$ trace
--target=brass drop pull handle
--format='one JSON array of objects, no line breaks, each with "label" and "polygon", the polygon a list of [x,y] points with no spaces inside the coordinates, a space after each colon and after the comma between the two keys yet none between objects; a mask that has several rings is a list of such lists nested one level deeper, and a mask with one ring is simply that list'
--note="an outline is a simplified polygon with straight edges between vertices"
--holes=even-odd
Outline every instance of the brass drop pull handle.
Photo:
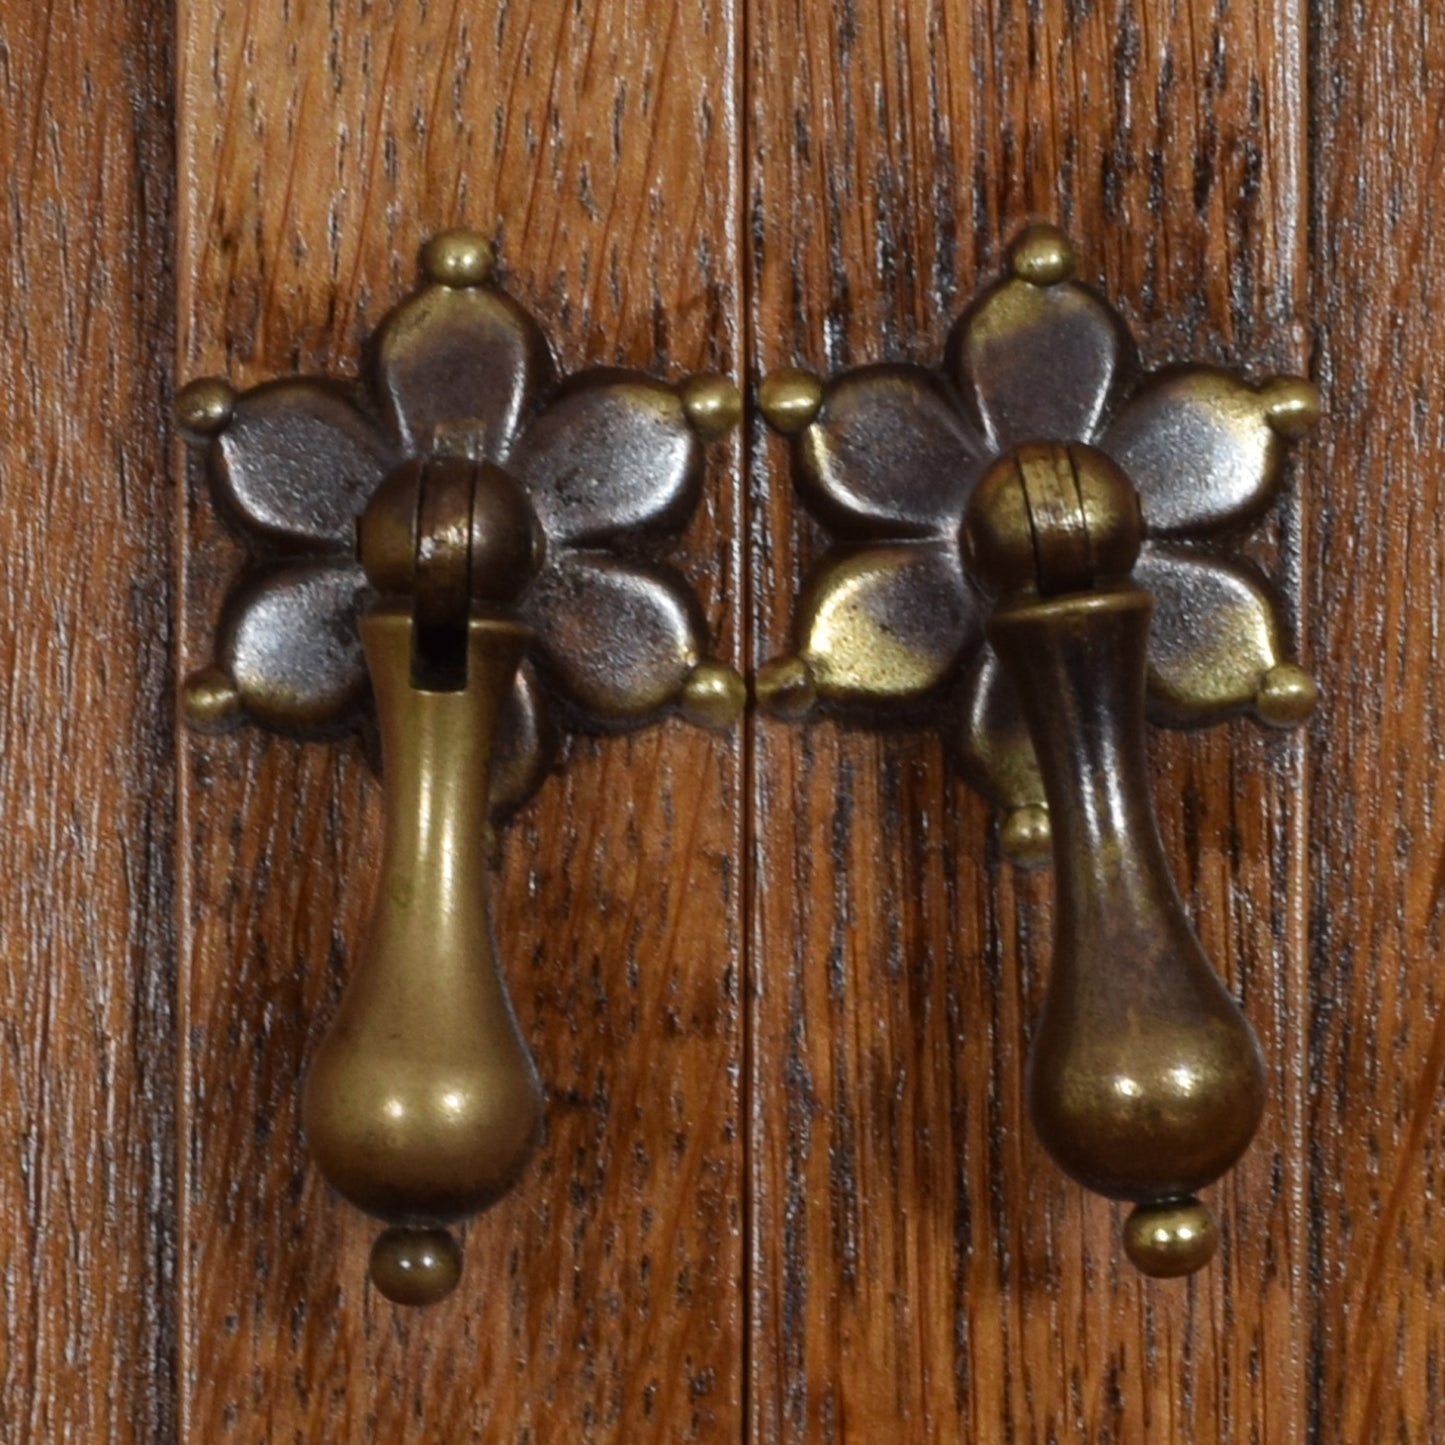
[{"label": "brass drop pull handle", "polygon": [[338,1014],[313,1057],[305,1081],[303,1119],[310,1149],[327,1180],[352,1204],[393,1225],[375,1241],[370,1272],[384,1294],[401,1303],[428,1303],[450,1291],[460,1275],[461,1252],[443,1225],[480,1212],[500,1199],[525,1168],[542,1126],[543,1094],[540,1076],[516,1023],[496,954],[488,860],[490,775],[504,708],[529,640],[525,629],[503,619],[473,618],[466,629],[465,684],[453,690],[431,690],[413,684],[413,619],[400,609],[385,608],[363,615],[360,625],[380,730],[385,786],[385,844],[371,922]]},{"label": "brass drop pull handle", "polygon": [[1064,1170],[1092,1190],[1138,1204],[1124,1231],[1128,1256],[1148,1274],[1183,1275],[1208,1263],[1218,1242],[1214,1216],[1194,1195],[1234,1164],[1253,1138],[1266,1101],[1265,1071],[1252,1030],[1200,947],[1173,882],[1152,807],[1144,739],[1146,708],[1160,722],[1194,726],[1247,710],[1279,726],[1302,721],[1314,703],[1313,681],[1283,655],[1274,596],[1259,571],[1223,547],[1263,513],[1281,477],[1281,441],[1312,423],[1318,407],[1310,384],[1287,377],[1258,388],[1210,367],[1142,375],[1124,323],[1096,294],[1072,280],[1073,252],[1053,227],[1032,227],[1013,246],[1009,276],[982,294],[954,327],[943,372],[890,364],[862,368],[823,381],[791,371],[764,380],[759,401],[772,425],[793,438],[797,486],[836,541],[800,599],[795,651],[765,666],[756,682],[761,704],[783,718],[801,718],[820,704],[866,716],[909,710],[957,729],[972,780],[1005,810],[1003,846],[1021,864],[1054,858],[1057,902],[1054,961],[1027,1073],[1030,1111],[1041,1141]]},{"label": "brass drop pull handle", "polygon": [[1139,1267],[1152,1274],[1184,1273],[1208,1261],[1218,1239],[1213,1217],[1193,1195],[1231,1167],[1255,1134],[1264,1106],[1264,1067],[1252,1030],[1203,954],[1174,885],[1153,811],[1144,741],[1147,653],[1153,598],[1129,579],[1143,535],[1139,498],[1120,468],[1093,447],[1024,445],[986,474],[971,500],[964,540],[971,571],[997,597],[986,631],[1023,709],[1042,776],[1053,838],[1057,918],[1053,967],[1028,1071],[1028,1098],[1033,1123],[1050,1154],[1075,1179],[1100,1193],[1140,1204],[1126,1225],[1125,1246]]},{"label": "brass drop pull handle", "polygon": [[293,377],[237,393],[217,378],[192,382],[177,401],[182,427],[204,446],[216,508],[238,531],[252,559],[222,608],[213,661],[186,682],[188,720],[213,732],[247,721],[296,737],[378,736],[385,794],[385,841],[371,923],[337,1016],[310,1063],[302,1113],[310,1146],[327,1179],[346,1199],[387,1223],[372,1251],[370,1278],[394,1302],[417,1305],[443,1298],[459,1280],[461,1252],[446,1227],[495,1203],[521,1175],[543,1125],[543,1085],[510,1005],[494,940],[489,881],[494,829],[532,794],[549,766],[556,700],[573,723],[610,731],[641,726],[674,709],[697,723],[725,727],[739,715],[746,693],[734,669],[707,659],[701,606],[684,580],[657,558],[695,510],[703,479],[703,444],[737,424],[742,401],[730,381],[708,374],[674,385],[609,367],[559,379],[546,340],[526,311],[492,283],[492,249],[479,235],[456,231],[436,237],[423,254],[428,283],[387,315],[372,342],[365,385]]}]

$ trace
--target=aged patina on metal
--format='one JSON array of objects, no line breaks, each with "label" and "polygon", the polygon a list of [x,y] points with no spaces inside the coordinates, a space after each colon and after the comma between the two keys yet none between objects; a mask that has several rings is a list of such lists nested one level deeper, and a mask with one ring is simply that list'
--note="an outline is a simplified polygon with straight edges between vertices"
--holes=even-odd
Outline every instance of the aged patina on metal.
[{"label": "aged patina on metal", "polygon": [[439,235],[423,254],[429,283],[386,317],[374,341],[369,388],[292,377],[237,394],[216,378],[191,383],[177,401],[182,427],[204,442],[214,501],[254,554],[223,608],[213,663],[187,680],[185,704],[191,724],[214,732],[245,720],[298,736],[378,731],[385,787],[385,846],[370,928],[337,1017],[309,1067],[302,1111],[310,1146],[328,1181],[352,1203],[389,1223],[372,1250],[371,1279],[394,1302],[421,1305],[443,1298],[460,1278],[461,1252],[445,1225],[487,1208],[512,1186],[531,1155],[543,1115],[542,1083],[514,1017],[495,952],[489,895],[494,826],[537,787],[548,763],[552,698],[580,725],[616,730],[646,724],[674,707],[696,722],[725,727],[739,715],[746,693],[734,670],[704,657],[705,626],[693,591],[651,554],[661,551],[695,510],[703,475],[702,444],[736,425],[742,404],[731,382],[707,374],[674,386],[631,372],[603,368],[558,381],[546,341],[527,313],[491,283],[491,247],[471,232]]},{"label": "aged patina on metal", "polygon": [[1009,276],[983,294],[955,325],[942,371],[899,365],[864,366],[826,381],[791,371],[764,380],[759,401],[770,423],[793,438],[798,490],[837,541],[801,598],[794,651],[759,670],[758,701],[777,716],[799,719],[821,704],[867,716],[910,710],[957,728],[970,776],[1004,811],[1002,846],[1024,865],[1054,857],[1058,898],[1053,969],[1029,1064],[1030,1115],[1052,1157],[1087,1188],[1137,1204],[1125,1228],[1125,1249],[1138,1268],[1158,1276],[1187,1274],[1210,1260],[1219,1238],[1211,1212],[1194,1195],[1234,1164],[1254,1134],[1265,1102],[1265,1074],[1254,1035],[1195,939],[1169,871],[1151,802],[1144,743],[1145,711],[1166,725],[1197,726],[1246,710],[1279,727],[1302,722],[1316,701],[1313,680],[1284,655],[1274,594],[1258,569],[1225,548],[1267,509],[1280,480],[1283,440],[1305,431],[1319,413],[1313,386],[1293,377],[1256,387],[1217,368],[1180,368],[1143,376],[1125,325],[1095,293],[1073,281],[1074,255],[1057,229],[1037,225],[1013,245]]}]

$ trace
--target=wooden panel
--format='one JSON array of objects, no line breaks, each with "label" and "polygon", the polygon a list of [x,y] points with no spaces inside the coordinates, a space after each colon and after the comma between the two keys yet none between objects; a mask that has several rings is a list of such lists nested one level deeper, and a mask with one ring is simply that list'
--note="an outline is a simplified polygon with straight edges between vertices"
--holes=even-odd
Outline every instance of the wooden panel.
[{"label": "wooden panel", "polygon": [[1445,738],[1445,679],[1439,664],[1445,585],[1445,434],[1440,359],[1445,342],[1445,238],[1441,234],[1444,11],[1437,3],[1383,25],[1352,8],[1317,4],[1311,93],[1315,190],[1312,302],[1329,423],[1313,469],[1329,491],[1312,516],[1309,618],[1315,654],[1329,686],[1314,767],[1311,1080],[1310,1247],[1317,1297],[1311,1342],[1312,1405],[1326,1440],[1425,1442],[1445,1437],[1445,1230],[1440,1099],[1445,1070],[1445,980],[1440,970],[1445,872],[1445,815],[1440,806]]},{"label": "wooden panel", "polygon": [[174,775],[170,673],[172,490],[162,442],[172,334],[166,282],[171,240],[170,81],[163,5],[12,6],[0,19],[0,138],[5,196],[0,236],[5,301],[0,322],[0,540],[6,560],[0,591],[5,698],[0,705],[0,1119],[0,1437],[10,1442],[173,1439],[174,955],[170,884]]},{"label": "wooden panel", "polygon": [[[355,752],[269,742],[255,734],[186,743],[183,773],[183,1070],[182,1396],[187,1437],[199,1440],[722,1440],[740,1432],[740,745],[673,724],[631,740],[582,741],[509,835],[498,922],[518,1011],[552,1091],[548,1139],[516,1195],[468,1230],[466,1276],[455,1298],[425,1314],[400,1313],[362,1286],[371,1225],[330,1197],[304,1158],[297,1116],[298,1080],[360,939],[378,839],[377,789]],[[449,224],[495,228],[510,286],[542,315],[567,365],[614,360],[668,372],[735,367],[739,317],[734,9],[727,0],[682,7],[650,3],[330,7],[229,2],[180,10],[180,372],[226,371],[244,385],[289,368],[354,367],[361,338],[413,283],[422,238]],[[724,449],[685,557],[716,619],[735,613],[740,527]],[[199,661],[236,551],[216,533],[193,475],[185,577],[187,662]]]},{"label": "wooden panel", "polygon": [[[1220,1261],[1192,1283],[1144,1283],[1121,1258],[1118,1211],[1064,1181],[1034,1140],[1023,1109],[1023,1062],[1048,955],[1047,881],[1026,882],[1001,864],[985,808],[966,791],[937,736],[869,734],[825,723],[806,732],[760,725],[753,774],[757,900],[749,991],[752,1069],[750,1436],[761,1441],[1294,1441],[1306,1438],[1307,1263],[1301,1141],[1306,1105],[1303,745],[1236,725],[1203,737],[1161,737],[1156,752],[1166,842],[1205,945],[1242,997],[1272,1064],[1269,1116],[1246,1164],[1210,1193],[1227,1236]],[[753,364],[828,369],[885,357],[936,362],[950,318],[1001,263],[1003,243],[1030,217],[1062,222],[1077,239],[1085,278],[1101,283],[1138,325],[1150,363],[1193,357],[1246,361],[1263,371],[1303,367],[1302,19],[1297,5],[1004,4],[822,7],[796,3],[757,8],[747,53]],[[751,493],[759,498],[755,661],[781,650],[800,573],[819,545],[790,500],[783,448],[757,435]],[[1277,540],[1287,587],[1297,593],[1299,519],[1291,511]]]}]

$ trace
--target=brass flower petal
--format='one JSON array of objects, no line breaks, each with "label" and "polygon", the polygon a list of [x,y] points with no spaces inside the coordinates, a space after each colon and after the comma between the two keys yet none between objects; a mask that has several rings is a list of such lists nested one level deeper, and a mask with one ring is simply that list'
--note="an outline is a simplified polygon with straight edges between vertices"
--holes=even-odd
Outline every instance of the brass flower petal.
[{"label": "brass flower petal", "polygon": [[594,545],[618,539],[625,533],[669,534],[679,530],[698,503],[704,464],[701,442],[689,418],[679,389],[635,372],[599,369],[574,376],[527,427],[509,466],[526,487],[548,537],[573,545]]},{"label": "brass flower petal", "polygon": [[695,596],[669,568],[621,560],[607,552],[561,552],[538,578],[520,605],[522,616],[536,628],[541,660],[551,681],[576,706],[607,726],[631,726],[652,717],[679,699],[690,677],[703,659],[704,624]]},{"label": "brass flower petal", "polygon": [[1016,275],[986,292],[956,323],[950,336],[946,365],[966,403],[976,406],[991,456],[1021,443],[1043,439],[1091,440],[1106,417],[1111,398],[1131,382],[1138,364],[1135,344],[1117,313],[1090,289],[1066,279],[1041,283]]},{"label": "brass flower petal", "polygon": [[228,598],[218,630],[217,666],[234,688],[238,703],[259,724],[293,733],[324,735],[352,727],[368,694],[367,675],[357,632],[357,611],[364,580],[356,565],[319,560],[273,564],[251,570]]},{"label": "brass flower petal", "polygon": [[505,461],[530,405],[551,382],[553,367],[546,339],[527,313],[507,295],[483,284],[456,286],[433,283],[391,312],[377,338],[375,365],[376,387],[408,455],[449,448],[448,429],[464,428],[466,435],[455,442],[455,449],[479,460]]},{"label": "brass flower petal", "polygon": [[1272,589],[1258,571],[1243,560],[1192,554],[1158,545],[1144,547],[1134,569],[1134,580],[1154,596],[1154,613],[1150,634],[1148,680],[1150,714],[1155,720],[1177,727],[1195,726],[1253,708],[1266,676],[1284,660],[1277,603]]},{"label": "brass flower petal", "polygon": [[394,448],[356,407],[348,389],[322,379],[291,378],[262,385],[234,397],[230,412],[210,444],[211,471],[217,504],[231,522],[268,550],[292,552],[349,552],[353,521],[398,457]]},{"label": "brass flower petal", "polygon": [[874,536],[881,532],[895,539],[953,534],[978,472],[981,443],[971,431],[956,398],[939,375],[918,366],[878,365],[844,373],[827,385],[816,419],[802,431],[796,444],[796,485],[810,507],[838,538]]},{"label": "brass flower petal", "polygon": [[[1279,428],[1282,394],[1293,394],[1296,382],[1257,388],[1223,370],[1209,366],[1165,371],[1149,378],[1124,405],[1099,444],[1118,463],[1140,492],[1146,524],[1153,535],[1201,534],[1255,519],[1270,506],[1280,478],[1283,452]],[[1288,426],[1297,418],[1286,412]]]},{"label": "brass flower petal", "polygon": [[826,559],[801,600],[797,625],[798,654],[808,667],[817,695],[825,700],[865,707],[881,703],[922,699],[941,687],[963,652],[979,643],[983,625],[983,605],[964,575],[957,543],[951,542],[907,542],[835,551]]}]

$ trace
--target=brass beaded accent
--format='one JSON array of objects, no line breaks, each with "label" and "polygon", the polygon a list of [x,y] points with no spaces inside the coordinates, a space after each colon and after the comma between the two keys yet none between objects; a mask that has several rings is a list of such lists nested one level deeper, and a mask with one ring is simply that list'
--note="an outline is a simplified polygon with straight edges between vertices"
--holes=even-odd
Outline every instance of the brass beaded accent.
[{"label": "brass beaded accent", "polygon": [[696,725],[721,730],[732,726],[742,714],[747,702],[746,684],[734,669],[725,665],[704,661],[695,668],[684,685],[680,700],[680,709],[685,718]]},{"label": "brass beaded accent", "polygon": [[811,712],[817,701],[816,683],[806,661],[797,657],[784,657],[770,661],[758,669],[753,682],[753,691],[759,708],[769,716],[785,721],[799,721]]},{"label": "brass beaded accent", "polygon": [[1267,672],[1261,682],[1255,703],[1255,712],[1261,720],[1275,727],[1286,728],[1298,726],[1312,715],[1318,700],[1318,688],[1312,676],[1304,668],[1292,663],[1280,663]]},{"label": "brass beaded accent", "polygon": [[186,680],[183,691],[183,710],[188,725],[200,732],[213,733],[228,731],[242,720],[243,712],[241,699],[234,681],[219,668],[212,666],[193,672]]},{"label": "brass beaded accent", "polygon": [[804,430],[817,416],[823,402],[823,385],[815,375],[799,369],[782,369],[764,378],[759,385],[758,397],[759,407],[768,423],[781,434],[792,435]]},{"label": "brass beaded accent", "polygon": [[1010,269],[1015,276],[1036,285],[1045,286],[1056,284],[1072,276],[1075,268],[1075,256],[1072,246],[1062,231],[1052,225],[1041,223],[1027,227],[1009,248]]},{"label": "brass beaded accent", "polygon": [[1319,421],[1321,413],[1321,400],[1317,387],[1307,379],[1295,377],[1280,377],[1267,384],[1263,391],[1269,423],[1279,435],[1293,439],[1306,435]]},{"label": "brass beaded accent", "polygon": [[1017,867],[1028,869],[1042,866],[1050,861],[1052,856],[1052,830],[1047,806],[1029,805],[1011,811],[1004,816],[1000,825],[1000,846],[1004,856]]},{"label": "brass beaded accent", "polygon": [[478,286],[490,279],[494,265],[494,253],[490,242],[478,233],[462,229],[441,232],[428,242],[423,253],[423,266],[428,276],[438,284],[458,288]]},{"label": "brass beaded accent", "polygon": [[224,429],[232,417],[236,396],[231,386],[222,378],[206,377],[189,383],[177,396],[175,406],[176,421],[184,431],[198,438],[214,436]]},{"label": "brass beaded accent", "polygon": [[708,441],[717,440],[737,426],[741,420],[743,407],[741,392],[728,378],[714,373],[694,375],[683,384],[682,401],[689,420],[699,436]]}]

